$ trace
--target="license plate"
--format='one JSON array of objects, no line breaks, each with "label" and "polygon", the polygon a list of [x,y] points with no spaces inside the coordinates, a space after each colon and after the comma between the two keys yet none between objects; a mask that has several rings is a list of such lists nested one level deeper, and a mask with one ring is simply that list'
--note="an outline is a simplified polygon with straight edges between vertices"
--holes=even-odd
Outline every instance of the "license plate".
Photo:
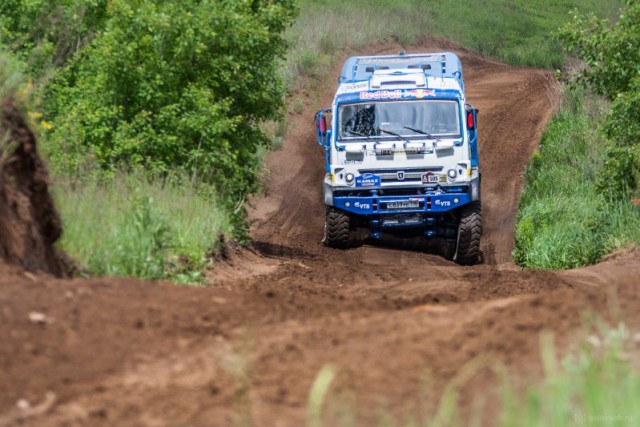
[{"label": "license plate", "polygon": [[403,209],[413,208],[417,208],[421,207],[419,201],[399,201],[395,202],[387,202],[387,208],[390,209]]},{"label": "license plate", "polygon": [[422,180],[423,184],[434,183],[439,183],[439,175],[438,175],[431,173],[427,173],[422,175]]}]

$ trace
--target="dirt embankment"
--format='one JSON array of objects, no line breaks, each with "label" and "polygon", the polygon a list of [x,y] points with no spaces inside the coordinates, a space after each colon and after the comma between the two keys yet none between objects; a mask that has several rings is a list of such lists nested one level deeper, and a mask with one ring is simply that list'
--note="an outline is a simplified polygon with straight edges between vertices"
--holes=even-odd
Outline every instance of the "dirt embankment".
[{"label": "dirt embankment", "polygon": [[[308,91],[295,94],[304,100],[303,112],[289,116],[290,130],[282,149],[270,156],[269,196],[253,201],[255,252],[235,254],[231,263],[217,267],[211,287],[198,289],[121,279],[55,280],[17,274],[0,276],[0,426],[24,418],[22,425],[45,426],[152,426],[179,425],[200,426],[250,424],[258,426],[304,426],[309,389],[320,369],[330,363],[339,369],[326,403],[328,418],[347,407],[368,425],[379,419],[378,407],[403,420],[437,405],[440,393],[467,364],[480,356],[510,369],[523,382],[540,376],[539,341],[541,330],[553,331],[563,349],[581,335],[585,309],[609,318],[620,315],[633,329],[640,326],[640,298],[637,291],[640,254],[634,251],[589,268],[569,272],[521,271],[510,262],[515,214],[525,165],[557,103],[558,87],[549,72],[508,66],[480,56],[445,41],[430,39],[409,51],[455,50],[462,58],[469,101],[481,109],[479,121],[485,227],[485,265],[461,267],[428,252],[384,246],[365,246],[345,251],[329,250],[320,244],[324,212],[320,185],[323,174],[322,152],[315,143],[312,122],[313,112],[330,104],[340,64]],[[495,376],[485,368],[463,386],[461,407],[469,410],[477,399],[488,403],[483,418],[490,421],[495,414]],[[48,403],[35,415],[15,407],[20,398],[33,404]],[[380,46],[353,53],[397,53],[400,46]],[[33,311],[44,316],[33,320]],[[611,314],[612,303],[620,309]]]},{"label": "dirt embankment", "polygon": [[28,271],[47,273],[59,276],[63,273],[60,257],[53,245],[60,236],[62,231],[61,222],[48,190],[48,176],[47,171],[37,152],[35,138],[21,114],[9,99],[0,106],[0,260],[16,265]]}]

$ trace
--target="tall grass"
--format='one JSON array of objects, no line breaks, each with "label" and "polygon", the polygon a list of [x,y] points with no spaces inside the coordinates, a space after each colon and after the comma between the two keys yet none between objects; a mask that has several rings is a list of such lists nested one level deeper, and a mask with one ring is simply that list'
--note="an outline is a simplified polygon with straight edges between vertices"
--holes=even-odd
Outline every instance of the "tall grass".
[{"label": "tall grass", "polygon": [[640,421],[640,408],[637,404],[637,397],[640,393],[640,373],[634,365],[634,359],[637,360],[639,335],[633,333],[622,323],[615,327],[601,327],[583,343],[581,349],[565,358],[562,363],[558,363],[556,352],[548,336],[542,340],[542,357],[545,373],[542,383],[532,388],[520,399],[506,380],[503,389],[503,408],[500,426],[557,426],[584,425],[603,426],[607,425],[624,426],[637,426]]},{"label": "tall grass", "polygon": [[605,201],[593,188],[597,171],[602,165],[606,152],[606,142],[599,130],[608,107],[606,103],[584,89],[574,88],[566,91],[561,109],[552,120],[542,138],[539,150],[529,162],[526,172],[526,183],[521,197],[516,228],[516,247],[514,253],[516,261],[524,267],[553,269],[572,268],[595,263],[604,255],[629,244],[640,243],[640,209],[631,205],[628,201],[618,202]]},{"label": "tall grass", "polygon": [[207,192],[202,188],[194,189],[185,178],[168,180],[150,179],[142,174],[128,174],[122,173],[106,182],[96,178],[88,178],[77,184],[65,178],[57,180],[54,194],[64,222],[64,232],[60,243],[62,248],[78,262],[81,268],[93,275],[132,276],[148,279],[171,279],[179,283],[197,283],[201,281],[203,268],[210,262],[207,256],[214,249],[220,234],[231,234],[230,212],[221,207],[213,193]]},{"label": "tall grass", "polygon": [[292,46],[287,62],[287,73],[291,79],[319,76],[322,65],[329,62],[334,53],[348,49],[365,47],[379,42],[394,41],[406,46],[415,43],[425,36],[443,36],[481,53],[517,65],[558,68],[562,65],[563,53],[559,45],[551,36],[552,32],[569,19],[571,11],[592,12],[604,17],[616,17],[623,2],[619,0],[549,0],[545,1],[509,0],[492,0],[481,2],[470,0],[449,0],[439,1],[405,0],[401,1],[387,0],[301,0],[301,13],[288,35]]},{"label": "tall grass", "polygon": [[[523,390],[514,387],[511,374],[503,367],[497,366],[491,368],[502,381],[498,387],[500,407],[489,425],[509,427],[628,426],[637,426],[640,422],[640,407],[637,403],[637,398],[640,394],[640,373],[634,365],[637,361],[640,338],[640,334],[634,334],[621,322],[616,328],[602,324],[595,328],[594,333],[581,343],[580,347],[564,358],[559,358],[551,335],[545,334],[541,336],[541,359],[543,366],[543,375],[539,381]],[[401,421],[395,418],[387,411],[383,411],[379,422],[372,424],[382,427],[428,427],[481,426],[482,414],[486,409],[479,395],[476,401],[464,402],[474,409],[467,415],[461,413],[459,395],[455,390],[468,381],[468,377],[457,384],[455,380],[442,395],[437,409],[412,416],[404,413]],[[310,394],[308,406],[308,427],[329,426],[353,427],[362,425],[353,414],[355,408],[348,408],[350,414],[328,422],[334,400],[324,402],[332,378],[325,367],[318,375]],[[319,412],[323,405],[327,408],[323,412]],[[318,393],[319,383],[322,387]]]}]

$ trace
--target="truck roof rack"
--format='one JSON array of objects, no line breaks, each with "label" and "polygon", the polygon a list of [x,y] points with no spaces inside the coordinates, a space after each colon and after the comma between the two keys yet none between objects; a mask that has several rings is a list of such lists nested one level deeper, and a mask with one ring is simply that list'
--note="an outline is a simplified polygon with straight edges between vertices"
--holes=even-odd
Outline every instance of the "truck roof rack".
[{"label": "truck roof rack", "polygon": [[348,59],[344,65],[339,79],[339,83],[348,83],[369,80],[377,70],[422,69],[426,77],[455,78],[463,89],[463,83],[462,68],[460,60],[454,53],[446,52],[415,54],[405,54],[402,52],[397,55],[369,56],[355,56]]}]

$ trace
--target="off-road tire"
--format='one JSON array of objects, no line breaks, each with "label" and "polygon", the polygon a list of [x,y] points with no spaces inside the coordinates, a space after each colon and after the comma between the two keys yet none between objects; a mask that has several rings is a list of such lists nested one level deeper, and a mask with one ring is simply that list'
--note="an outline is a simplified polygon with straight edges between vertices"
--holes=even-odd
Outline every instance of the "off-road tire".
[{"label": "off-road tire", "polygon": [[326,212],[324,233],[323,242],[328,247],[344,249],[350,247],[350,218],[348,214],[332,207],[328,207]]},{"label": "off-road tire", "polygon": [[457,244],[454,259],[459,265],[470,265],[478,263],[481,259],[480,246],[480,241],[482,233],[482,227],[481,206],[479,202],[473,202],[461,209],[458,230]]}]

